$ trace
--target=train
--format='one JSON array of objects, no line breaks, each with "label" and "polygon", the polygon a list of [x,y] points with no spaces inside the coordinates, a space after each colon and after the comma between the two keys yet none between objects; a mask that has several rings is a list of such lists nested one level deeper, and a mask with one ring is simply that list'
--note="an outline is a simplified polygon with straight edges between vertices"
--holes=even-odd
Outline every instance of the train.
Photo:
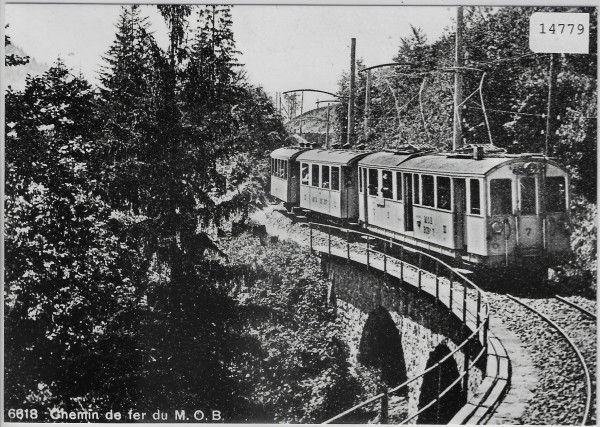
[{"label": "train", "polygon": [[301,212],[361,228],[412,247],[432,253],[465,265],[487,267],[542,266],[546,268],[558,262],[570,249],[569,226],[569,175],[566,169],[550,158],[537,153],[509,154],[494,146],[472,145],[450,152],[436,152],[412,148],[380,151],[314,147],[311,143],[275,149],[271,154],[271,176],[270,191],[290,212]]}]

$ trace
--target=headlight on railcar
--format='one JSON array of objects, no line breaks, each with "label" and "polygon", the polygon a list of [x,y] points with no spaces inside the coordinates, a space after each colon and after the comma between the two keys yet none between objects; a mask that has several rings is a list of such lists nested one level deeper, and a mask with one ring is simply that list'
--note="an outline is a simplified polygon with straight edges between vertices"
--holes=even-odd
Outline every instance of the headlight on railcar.
[{"label": "headlight on railcar", "polygon": [[499,235],[502,234],[504,227],[502,223],[498,221],[494,221],[491,225],[491,228],[494,233]]},{"label": "headlight on railcar", "polygon": [[532,175],[538,172],[538,165],[535,163],[531,162],[524,164],[524,169],[527,175]]}]

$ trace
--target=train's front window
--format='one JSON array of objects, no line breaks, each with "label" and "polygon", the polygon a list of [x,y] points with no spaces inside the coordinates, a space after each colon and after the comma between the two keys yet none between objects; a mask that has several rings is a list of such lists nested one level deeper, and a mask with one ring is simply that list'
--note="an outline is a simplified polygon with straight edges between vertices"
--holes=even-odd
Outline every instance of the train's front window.
[{"label": "train's front window", "polygon": [[315,187],[317,187],[319,186],[320,176],[320,165],[313,164],[312,167],[312,180],[311,185]]},{"label": "train's front window", "polygon": [[378,170],[376,169],[369,169],[368,172],[368,184],[369,192],[368,190],[369,195],[377,196],[379,184],[378,183]]},{"label": "train's front window", "polygon": [[306,163],[302,163],[301,170],[301,183],[304,185],[309,185],[309,168],[307,164]]},{"label": "train's front window", "polygon": [[523,215],[536,215],[536,185],[535,178],[531,177],[522,177],[520,180],[520,213]]},{"label": "train's front window", "polygon": [[491,204],[491,215],[505,215],[512,214],[513,210],[512,201],[512,183],[511,179],[492,179],[490,182]]},{"label": "train's front window", "polygon": [[339,191],[340,168],[340,167],[335,166],[331,166],[331,189],[334,190]]},{"label": "train's front window", "polygon": [[545,182],[546,202],[546,211],[555,213],[560,212],[566,212],[566,183],[564,177],[547,177]]},{"label": "train's front window", "polygon": [[402,200],[402,173],[400,172],[396,172],[396,199],[398,200]]}]

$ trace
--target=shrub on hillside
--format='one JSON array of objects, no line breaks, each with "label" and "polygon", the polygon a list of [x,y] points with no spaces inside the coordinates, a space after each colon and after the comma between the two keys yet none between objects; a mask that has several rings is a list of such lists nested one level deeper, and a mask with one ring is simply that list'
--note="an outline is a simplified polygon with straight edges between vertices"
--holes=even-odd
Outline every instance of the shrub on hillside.
[{"label": "shrub on hillside", "polygon": [[265,421],[314,423],[323,421],[350,407],[363,397],[358,381],[351,375],[347,346],[343,340],[340,325],[337,321],[335,308],[327,305],[327,285],[320,271],[318,260],[294,243],[284,242],[268,245],[248,233],[228,242],[221,242],[230,259],[232,269],[239,272],[234,289],[244,317],[242,326],[244,349],[235,368],[248,389],[249,406],[256,408],[264,414]]},{"label": "shrub on hillside", "polygon": [[597,208],[596,204],[588,202],[582,197],[577,197],[572,200],[571,209],[571,246],[572,254],[558,269],[557,280],[571,289],[579,290],[583,292],[591,292],[595,294],[596,290],[597,272]]}]

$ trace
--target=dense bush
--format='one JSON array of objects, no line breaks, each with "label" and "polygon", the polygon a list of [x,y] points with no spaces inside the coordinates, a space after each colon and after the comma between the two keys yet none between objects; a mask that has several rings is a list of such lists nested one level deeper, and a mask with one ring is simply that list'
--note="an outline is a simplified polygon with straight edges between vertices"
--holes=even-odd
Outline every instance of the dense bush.
[{"label": "dense bush", "polygon": [[597,285],[597,206],[593,203],[587,202],[583,197],[578,197],[572,201],[571,210],[572,215],[571,238],[571,244],[572,254],[557,270],[557,274],[555,278],[555,282],[565,286],[572,290],[590,294],[590,296],[595,297]]},{"label": "dense bush", "polygon": [[247,235],[242,235],[233,240],[228,241],[224,248],[229,255],[232,268],[240,272],[236,279],[236,295],[243,317],[243,330],[246,349],[239,354],[238,372],[246,381],[249,391],[248,398],[261,405],[266,420],[281,422],[302,422],[307,423],[323,421],[349,407],[361,398],[361,390],[357,381],[350,373],[347,347],[342,340],[340,324],[336,320],[335,308],[327,305],[327,286],[321,273],[318,261],[305,250],[290,242],[283,242],[264,246],[258,238]]}]

